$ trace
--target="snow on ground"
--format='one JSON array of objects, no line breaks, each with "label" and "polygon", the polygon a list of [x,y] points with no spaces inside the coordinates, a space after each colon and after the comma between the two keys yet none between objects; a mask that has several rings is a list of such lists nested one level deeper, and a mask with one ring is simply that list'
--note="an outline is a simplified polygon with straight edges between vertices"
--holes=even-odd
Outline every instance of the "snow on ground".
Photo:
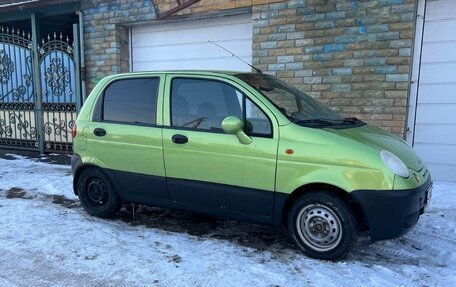
[{"label": "snow on ground", "polygon": [[241,286],[448,286],[456,286],[456,183],[435,183],[432,203],[413,230],[399,239],[360,245],[345,260],[338,262],[327,262],[310,259],[300,254],[287,237],[285,231],[262,226],[218,219],[190,213],[154,208],[142,208],[134,221],[125,209],[113,220],[105,220],[88,216],[82,209],[72,191],[72,178],[69,166],[42,163],[35,160],[11,155],[9,160],[0,158],[0,286]]}]

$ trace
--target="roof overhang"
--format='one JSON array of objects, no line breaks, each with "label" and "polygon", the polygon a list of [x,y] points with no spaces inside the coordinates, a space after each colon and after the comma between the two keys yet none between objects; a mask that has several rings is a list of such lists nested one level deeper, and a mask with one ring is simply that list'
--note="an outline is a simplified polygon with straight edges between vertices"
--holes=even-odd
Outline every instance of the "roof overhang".
[{"label": "roof overhang", "polygon": [[35,13],[46,16],[49,15],[56,15],[68,13],[76,11],[80,9],[80,0],[18,0],[16,1],[7,1],[0,4],[0,21],[3,22],[18,20],[23,19],[30,17],[30,13]]}]

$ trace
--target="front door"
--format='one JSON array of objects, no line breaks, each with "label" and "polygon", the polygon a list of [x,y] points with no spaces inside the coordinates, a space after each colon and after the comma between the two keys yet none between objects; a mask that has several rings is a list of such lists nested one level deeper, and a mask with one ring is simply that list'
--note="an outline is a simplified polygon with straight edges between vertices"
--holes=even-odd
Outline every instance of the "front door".
[{"label": "front door", "polygon": [[[170,199],[193,209],[234,214],[255,214],[262,221],[272,220],[277,149],[278,141],[277,128],[272,114],[253,99],[246,96],[241,87],[227,80],[221,80],[216,78],[175,75],[167,76],[165,93],[163,141],[165,165]],[[221,127],[222,120],[228,116],[235,116],[245,121],[245,131],[254,140],[249,144],[241,144],[236,136],[224,133]]]}]

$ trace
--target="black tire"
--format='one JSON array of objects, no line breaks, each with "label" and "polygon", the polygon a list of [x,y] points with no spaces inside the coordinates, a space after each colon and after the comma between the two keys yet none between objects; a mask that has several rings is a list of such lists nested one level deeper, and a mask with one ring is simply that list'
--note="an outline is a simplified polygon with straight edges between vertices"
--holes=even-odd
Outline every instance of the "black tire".
[{"label": "black tire", "polygon": [[294,202],[289,211],[288,216],[288,229],[292,239],[302,251],[306,255],[312,258],[326,260],[338,260],[346,257],[349,252],[356,243],[358,239],[358,228],[356,219],[350,206],[344,199],[334,194],[323,191],[319,192],[309,192],[303,195]]},{"label": "black tire", "polygon": [[120,209],[122,205],[119,197],[108,177],[100,170],[96,168],[87,168],[81,172],[78,178],[77,186],[78,194],[81,204],[85,211],[90,215],[105,218],[109,218],[115,215]]}]

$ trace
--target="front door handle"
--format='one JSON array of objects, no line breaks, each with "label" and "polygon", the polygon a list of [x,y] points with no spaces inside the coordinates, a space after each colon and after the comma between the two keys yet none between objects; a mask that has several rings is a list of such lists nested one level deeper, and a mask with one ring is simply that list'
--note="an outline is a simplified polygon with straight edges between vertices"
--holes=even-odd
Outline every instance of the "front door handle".
[{"label": "front door handle", "polygon": [[95,135],[99,137],[105,136],[106,134],[106,130],[105,130],[101,128],[95,128],[93,132],[94,134]]},{"label": "front door handle", "polygon": [[178,144],[184,144],[188,142],[188,138],[185,136],[180,134],[176,134],[172,136],[172,142]]}]

